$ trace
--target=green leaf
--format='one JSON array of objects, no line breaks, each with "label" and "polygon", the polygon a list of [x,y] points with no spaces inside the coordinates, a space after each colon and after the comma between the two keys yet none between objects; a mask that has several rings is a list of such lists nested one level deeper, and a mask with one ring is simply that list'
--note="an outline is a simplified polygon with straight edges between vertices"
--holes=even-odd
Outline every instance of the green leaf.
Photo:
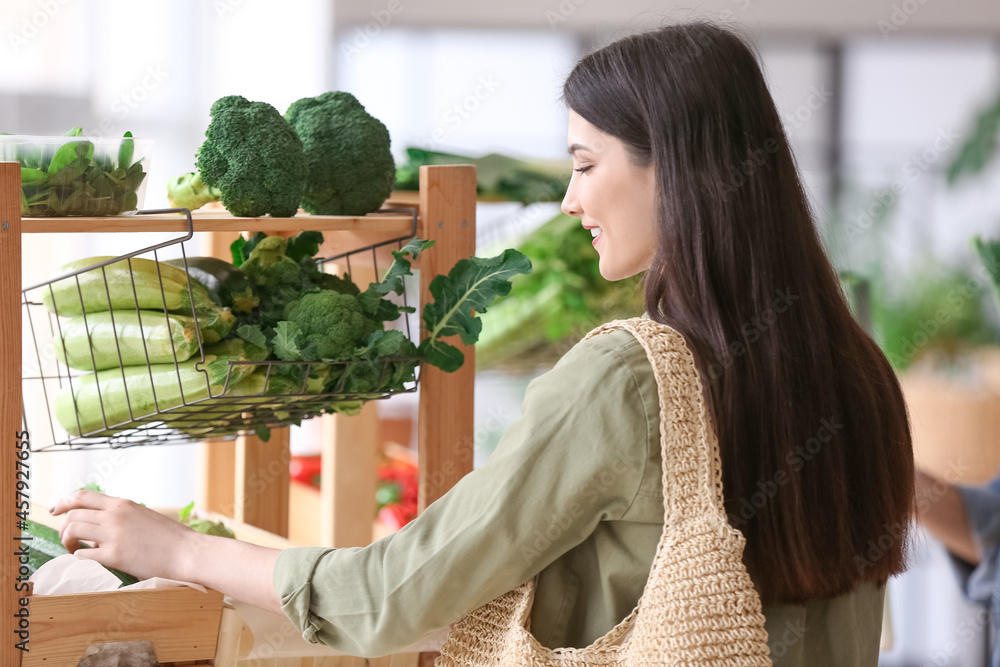
[{"label": "green leaf", "polygon": [[64,144],[56,151],[51,161],[47,170],[50,175],[57,173],[64,167],[76,161],[80,158],[86,158],[89,160],[93,154],[94,144],[89,141],[72,141]]},{"label": "green leaf", "polygon": [[439,340],[427,338],[422,342],[418,349],[420,355],[430,364],[446,372],[453,372],[459,369],[464,363],[464,355],[459,349],[449,344]]},{"label": "green leaf", "polygon": [[977,235],[972,238],[972,246],[980,260],[986,269],[994,285],[994,293],[1000,303],[1000,240],[990,240],[984,241]]},{"label": "green leaf", "polygon": [[481,326],[472,311],[484,313],[496,297],[507,295],[511,290],[510,278],[518,274],[530,274],[531,262],[525,255],[514,249],[506,249],[503,253],[491,258],[472,257],[457,262],[447,275],[437,275],[428,286],[435,301],[426,305],[423,312],[423,318],[431,339],[452,335],[460,335],[464,344],[471,345],[477,341]]},{"label": "green leaf", "polygon": [[130,167],[134,153],[134,141],[132,138],[133,134],[129,131],[126,131],[120,144],[118,156],[118,165],[123,168],[127,169]]},{"label": "green leaf", "polygon": [[261,330],[259,326],[256,326],[244,324],[237,329],[237,335],[248,342],[260,347],[266,347],[266,336]]},{"label": "green leaf", "polygon": [[286,256],[298,262],[307,257],[311,258],[319,252],[319,248],[324,239],[322,233],[315,231],[303,231],[288,239],[288,243],[286,249]]},{"label": "green leaf", "polygon": [[274,353],[281,359],[287,361],[299,361],[304,359],[303,353],[299,344],[299,340],[302,336],[301,328],[295,323],[288,321],[280,321],[275,328],[275,335],[273,339]]},{"label": "green leaf", "polygon": [[90,482],[79,488],[82,489],[94,491],[100,493],[106,493],[106,491],[100,487],[100,485],[95,482]]},{"label": "green leaf", "polygon": [[66,133],[65,132],[64,136],[75,137],[82,135],[82,127],[74,127]]},{"label": "green leaf", "polygon": [[261,441],[265,442],[269,441],[271,434],[271,430],[266,424],[262,422],[258,422],[253,425],[255,434]]},{"label": "green leaf", "polygon": [[193,500],[189,504],[179,510],[179,521],[182,523],[186,523],[194,507],[195,503]]},{"label": "green leaf", "polygon": [[250,239],[245,242],[241,249],[243,254],[243,261],[246,261],[250,256],[253,251],[268,235],[263,232],[256,232]]},{"label": "green leaf", "polygon": [[233,263],[234,266],[238,267],[245,261],[245,257],[249,255],[249,251],[245,256],[243,250],[247,242],[243,236],[238,236],[236,240],[230,245]]},{"label": "green leaf", "polygon": [[23,167],[21,169],[21,177],[22,187],[26,185],[34,185],[39,186],[44,184],[48,176],[46,172],[38,169]]},{"label": "green leaf", "polygon": [[400,312],[413,312],[406,308],[401,308],[384,298],[386,294],[393,293],[402,294],[404,289],[404,276],[411,275],[411,265],[406,256],[416,259],[421,252],[434,245],[436,241],[413,238],[399,250],[392,251],[394,260],[380,282],[370,283],[368,288],[357,297],[364,311],[378,321],[392,321],[399,317]]}]

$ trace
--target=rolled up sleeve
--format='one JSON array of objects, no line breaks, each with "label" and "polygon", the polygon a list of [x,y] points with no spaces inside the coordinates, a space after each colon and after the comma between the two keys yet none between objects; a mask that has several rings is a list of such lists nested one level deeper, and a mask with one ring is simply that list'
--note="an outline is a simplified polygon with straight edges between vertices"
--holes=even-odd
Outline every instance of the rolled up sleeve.
[{"label": "rolled up sleeve", "polygon": [[322,643],[351,655],[373,657],[390,654],[455,621],[476,608],[528,580],[587,538],[602,521],[618,520],[628,511],[639,489],[647,459],[648,424],[634,375],[620,352],[624,345],[637,344],[630,333],[617,331],[581,341],[561,358],[554,368],[529,382],[522,406],[522,416],[511,425],[486,463],[461,479],[453,488],[400,530],[363,548],[294,547],[280,553],[272,577],[284,612],[310,642]]}]

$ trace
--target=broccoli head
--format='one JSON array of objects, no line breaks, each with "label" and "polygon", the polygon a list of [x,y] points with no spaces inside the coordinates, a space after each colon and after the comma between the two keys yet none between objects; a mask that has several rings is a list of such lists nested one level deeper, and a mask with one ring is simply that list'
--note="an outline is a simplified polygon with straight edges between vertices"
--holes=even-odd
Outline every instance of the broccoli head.
[{"label": "broccoli head", "polygon": [[378,328],[378,323],[368,317],[355,296],[327,290],[307,294],[287,305],[284,314],[286,320],[297,325],[301,333],[300,347],[302,358],[308,360],[322,359],[329,360],[347,359],[352,356],[356,348],[365,345],[373,332]]},{"label": "broccoli head", "polygon": [[241,96],[234,95],[221,98],[211,106],[211,121],[206,132],[206,140],[198,150],[197,165],[201,180],[206,186],[220,190],[222,202],[234,216],[257,217],[268,215],[283,217],[294,216],[297,211],[306,175],[306,165],[301,141],[291,127],[274,107],[264,102],[252,102]]},{"label": "broccoli head", "polygon": [[384,124],[366,112],[360,102],[349,92],[335,91],[295,101],[287,110],[285,116],[303,143],[307,168],[306,184],[300,205],[309,213],[331,215],[363,215],[378,209],[391,193],[395,178],[395,165],[390,149],[390,135]]}]

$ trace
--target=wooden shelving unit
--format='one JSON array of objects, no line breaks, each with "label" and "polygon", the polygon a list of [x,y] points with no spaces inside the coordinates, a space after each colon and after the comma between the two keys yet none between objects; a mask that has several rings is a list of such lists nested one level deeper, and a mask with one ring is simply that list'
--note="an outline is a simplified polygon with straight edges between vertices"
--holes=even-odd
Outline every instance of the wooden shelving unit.
[{"label": "wooden shelving unit", "polygon": [[[0,495],[10,509],[17,497],[16,479],[17,435],[21,430],[21,310],[21,235],[31,233],[56,234],[157,231],[187,231],[186,219],[171,214],[98,218],[20,219],[20,169],[18,163],[0,163],[0,420],[3,466]],[[288,531],[288,428],[274,430],[268,443],[247,435],[235,442],[203,442],[200,504],[209,510],[218,511],[280,540]],[[457,338],[451,342],[464,351],[465,363],[457,373],[446,373],[428,365],[421,369],[418,415],[418,445],[421,510],[442,495],[473,467],[474,347],[464,346]],[[374,506],[376,413],[372,402],[358,416],[324,415],[322,508],[320,517],[323,546],[360,546],[370,541]],[[457,261],[475,254],[476,169],[468,164],[421,167],[419,193],[394,193],[386,206],[405,205],[418,208],[417,237],[436,241],[435,246],[412,263],[420,275],[420,306],[430,300],[429,283],[434,276],[446,272]],[[237,233],[262,231],[290,235],[303,230],[322,230],[326,239],[320,255],[331,256],[404,235],[413,228],[410,214],[378,213],[362,217],[300,215],[290,218],[236,218],[220,211],[199,211],[194,214],[195,232],[212,232],[209,253],[229,260],[228,245]],[[19,563],[15,553],[19,531],[13,508],[9,518],[0,522],[3,572],[2,606],[5,641],[0,646],[0,665],[15,667],[22,664],[23,653],[15,647],[20,593],[15,588]],[[365,254],[383,271],[390,264],[393,245]],[[56,624],[39,622],[32,634],[60,632]],[[352,274],[370,270],[367,260],[351,261]],[[124,596],[129,592],[106,592],[97,596]],[[126,641],[107,635],[102,641]],[[51,667],[70,663],[44,662]],[[200,252],[185,250],[190,257]]]}]

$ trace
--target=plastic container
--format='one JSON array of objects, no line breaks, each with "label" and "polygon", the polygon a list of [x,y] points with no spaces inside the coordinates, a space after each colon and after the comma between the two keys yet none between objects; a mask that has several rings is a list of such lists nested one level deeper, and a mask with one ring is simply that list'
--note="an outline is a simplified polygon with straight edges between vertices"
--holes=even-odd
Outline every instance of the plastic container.
[{"label": "plastic container", "polygon": [[130,137],[114,137],[0,135],[0,161],[15,161],[21,163],[22,194],[21,217],[100,216],[112,216],[137,210],[143,203],[153,140]]}]

